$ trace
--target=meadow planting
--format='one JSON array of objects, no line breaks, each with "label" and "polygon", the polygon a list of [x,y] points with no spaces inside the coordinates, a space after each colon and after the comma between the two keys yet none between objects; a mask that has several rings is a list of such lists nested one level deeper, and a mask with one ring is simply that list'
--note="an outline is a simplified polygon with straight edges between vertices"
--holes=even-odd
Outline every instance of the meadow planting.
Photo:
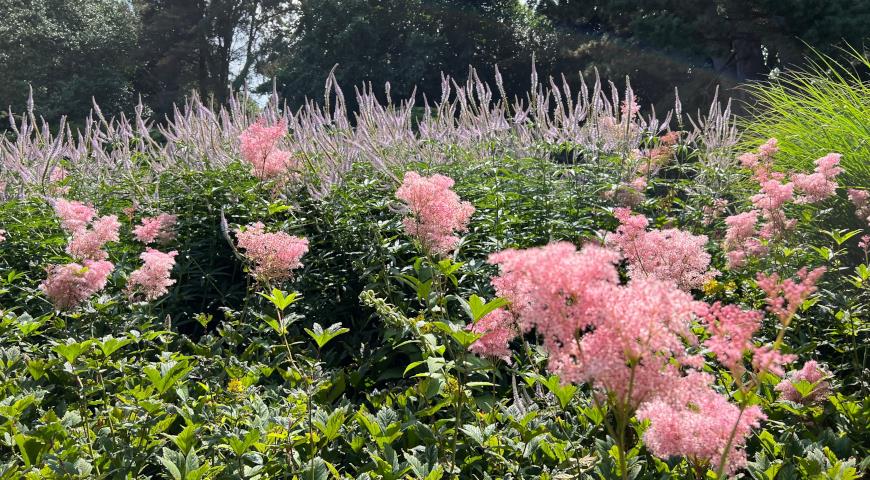
[{"label": "meadow planting", "polygon": [[[32,112],[10,117],[12,131],[0,145],[0,478],[298,479],[825,479],[861,479],[870,465],[870,409],[867,344],[870,337],[870,183],[867,174],[870,118],[839,117],[868,107],[867,96],[843,94],[867,86],[839,76],[813,88],[834,88],[859,105],[808,124],[801,109],[763,108],[752,118],[735,118],[728,101],[716,99],[707,112],[684,112],[677,97],[672,112],[655,112],[631,91],[596,79],[579,85],[533,75],[525,98],[506,99],[498,73],[490,85],[472,71],[466,83],[443,77],[442,96],[420,105],[363,87],[354,90],[354,113],[333,76],[327,80],[324,98],[293,112],[273,98],[262,108],[240,96],[218,109],[193,96],[166,124],[152,124],[140,108],[134,117],[104,118],[99,109],[80,127],[45,125]],[[757,90],[778,106],[816,93],[770,85]]]}]

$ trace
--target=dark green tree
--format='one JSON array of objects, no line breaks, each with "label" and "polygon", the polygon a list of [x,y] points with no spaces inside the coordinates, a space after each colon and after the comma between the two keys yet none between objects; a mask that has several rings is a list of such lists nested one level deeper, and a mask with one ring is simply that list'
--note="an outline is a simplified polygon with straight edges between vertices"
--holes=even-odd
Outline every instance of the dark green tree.
[{"label": "dark green tree", "polygon": [[142,33],[137,55],[138,68],[136,86],[144,94],[159,118],[172,114],[172,105],[194,90],[218,104],[225,103],[231,90],[239,90],[249,79],[254,65],[262,50],[261,39],[265,32],[272,31],[278,19],[293,8],[290,0],[133,0],[142,22]]},{"label": "dark green tree", "polygon": [[[29,86],[32,86],[37,112],[54,123],[63,114],[74,120],[82,120],[91,109],[93,97],[107,114],[117,113],[131,108],[135,99],[131,81],[134,66],[130,59],[137,42],[138,21],[128,2],[121,0],[5,0],[0,4],[0,106],[20,113],[25,109]],[[4,117],[0,129],[8,126]]]},{"label": "dark green tree", "polygon": [[867,38],[870,22],[870,2],[850,0],[720,0],[698,1],[673,0],[540,0],[534,4],[536,11],[551,20],[559,31],[560,65],[596,64],[615,76],[631,74],[633,82],[643,93],[660,92],[669,85],[680,85],[687,97],[694,97],[690,104],[701,105],[708,100],[716,83],[727,88],[748,80],[760,79],[772,72],[802,64],[811,46],[827,53],[845,42],[859,46]]},{"label": "dark green tree", "polygon": [[[382,94],[385,82],[389,82],[394,97],[408,97],[416,86],[419,100],[424,93],[429,99],[440,95],[441,72],[463,79],[470,65],[481,68],[486,75],[496,63],[505,75],[507,84],[512,86],[527,83],[533,54],[542,62],[553,54],[546,24],[521,2],[514,0],[464,1],[450,0],[301,0],[297,15],[285,25],[290,34],[274,38],[270,51],[275,52],[261,66],[261,72],[275,80],[279,91],[292,105],[297,106],[306,98],[320,98],[323,94],[324,79],[337,63],[336,75],[340,84],[347,88],[369,82]],[[260,86],[261,91],[272,90],[271,81]]]}]

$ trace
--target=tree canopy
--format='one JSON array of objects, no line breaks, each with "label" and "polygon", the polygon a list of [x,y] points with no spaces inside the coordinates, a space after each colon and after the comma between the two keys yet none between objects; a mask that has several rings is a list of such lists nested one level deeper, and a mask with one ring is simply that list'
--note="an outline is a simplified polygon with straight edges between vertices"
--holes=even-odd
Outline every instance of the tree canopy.
[{"label": "tree canopy", "polygon": [[406,97],[416,90],[418,98],[439,96],[442,72],[462,80],[472,65],[491,79],[494,64],[501,70],[508,95],[526,91],[533,57],[541,76],[590,74],[596,68],[604,78],[620,82],[628,75],[643,104],[655,101],[660,109],[672,104],[671,88],[678,86],[687,109],[706,105],[718,84],[727,90],[743,81],[759,79],[801,63],[812,47],[829,53],[839,44],[863,48],[870,22],[870,3],[850,0],[720,0],[697,2],[678,0],[76,0],[6,0],[0,8],[0,106],[22,112],[31,84],[39,113],[50,119],[86,116],[93,96],[107,114],[130,110],[140,95],[158,120],[173,114],[172,105],[194,90],[217,104],[225,103],[230,92],[246,88],[270,93],[273,84],[293,107],[322,95],[324,80],[335,65],[338,82],[347,89],[369,82],[380,95],[388,81],[394,98]]}]

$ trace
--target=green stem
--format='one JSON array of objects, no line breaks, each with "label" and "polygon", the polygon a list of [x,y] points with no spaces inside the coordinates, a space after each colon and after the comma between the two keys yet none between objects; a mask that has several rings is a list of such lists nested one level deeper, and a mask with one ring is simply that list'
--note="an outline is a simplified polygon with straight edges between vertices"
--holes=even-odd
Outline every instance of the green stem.
[{"label": "green stem", "polygon": [[731,430],[716,471],[716,475],[717,479],[721,479],[726,465],[729,452],[733,444],[737,429],[745,409],[745,404],[741,403],[739,413],[734,425]]}]

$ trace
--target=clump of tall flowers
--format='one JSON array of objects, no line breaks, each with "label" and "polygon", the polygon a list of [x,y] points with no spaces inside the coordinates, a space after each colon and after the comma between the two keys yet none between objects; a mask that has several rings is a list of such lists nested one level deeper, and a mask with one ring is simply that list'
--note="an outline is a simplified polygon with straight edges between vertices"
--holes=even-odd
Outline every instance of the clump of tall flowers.
[{"label": "clump of tall flowers", "polygon": [[606,236],[607,245],[617,249],[628,262],[629,275],[633,278],[650,277],[673,282],[680,288],[687,291],[702,286],[719,273],[709,269],[711,257],[705,249],[708,239],[705,235],[695,235],[675,228],[646,230],[649,222],[645,216],[632,214],[630,210],[623,208],[616,208],[615,214],[620,224],[615,233],[611,233]]},{"label": "clump of tall flowers", "polygon": [[454,250],[460,239],[454,232],[466,232],[469,219],[476,209],[468,202],[462,201],[458,195],[450,189],[455,184],[452,178],[437,174],[429,177],[422,176],[416,172],[410,171],[405,173],[404,181],[396,192],[396,197],[404,202],[408,209],[409,214],[402,222],[407,233],[418,240],[425,251],[437,255],[447,255]]},{"label": "clump of tall flowers", "polygon": [[286,280],[292,277],[293,270],[302,267],[301,258],[309,249],[307,239],[289,235],[284,232],[266,232],[264,223],[258,222],[236,230],[237,246],[254,265],[252,275],[261,281],[268,283]]},{"label": "clump of tall flowers", "polygon": [[795,228],[797,221],[788,217],[784,208],[790,203],[801,204],[818,203],[834,195],[838,186],[836,178],[843,170],[839,165],[841,156],[833,152],[815,160],[816,168],[812,174],[794,173],[789,180],[786,174],[772,170],[773,159],[778,151],[776,139],[770,139],[754,153],[744,153],[739,158],[743,166],[751,170],[755,179],[759,184],[759,192],[751,197],[754,209],[725,218],[728,229],[723,245],[728,261],[729,268],[738,268],[744,265],[749,258],[768,254],[770,243],[782,240],[786,234]]},{"label": "clump of tall flowers", "polygon": [[[638,412],[651,421],[649,444],[652,452],[660,456],[684,455],[704,466],[710,466],[722,456],[729,456],[728,468],[738,469],[742,464],[741,448],[745,437],[761,418],[757,415],[741,414],[739,409],[712,388],[710,380],[695,369],[704,361],[686,347],[699,343],[692,330],[697,312],[704,310],[704,304],[695,300],[672,280],[663,280],[650,275],[639,275],[620,285],[617,267],[621,255],[617,252],[597,245],[586,245],[579,251],[569,243],[562,242],[524,250],[508,250],[491,255],[489,261],[500,266],[500,274],[491,280],[496,292],[510,302],[509,308],[523,331],[537,330],[549,355],[548,369],[568,382],[591,384],[596,392],[594,397],[601,406],[607,405],[614,418],[607,426],[618,447],[621,473],[627,478],[625,454],[630,419]],[[728,435],[712,428],[733,423],[740,416],[743,435],[726,442]],[[675,442],[673,436],[690,431],[696,436],[691,443]],[[699,415],[686,415],[695,408],[700,408]]]},{"label": "clump of tall flowers", "polygon": [[[768,311],[780,321],[780,332],[773,344],[759,345],[752,339],[762,323],[763,312],[717,303],[710,305],[696,300],[678,285],[683,275],[633,275],[629,283],[621,284],[617,266],[622,257],[619,252],[595,245],[587,245],[578,251],[571,243],[561,242],[524,250],[507,250],[491,255],[489,261],[499,266],[500,273],[491,280],[499,296],[509,301],[508,311],[498,314],[493,323],[503,326],[515,318],[520,332],[537,331],[549,356],[547,368],[567,382],[590,384],[594,390],[593,400],[612,415],[613,421],[604,422],[618,447],[620,471],[627,478],[626,452],[631,417],[651,422],[643,437],[648,449],[658,457],[684,456],[699,473],[714,469],[720,476],[741,469],[746,463],[744,446],[750,433],[765,417],[759,407],[745,402],[763,371],[783,375],[782,366],[794,360],[794,356],[780,353],[785,331],[802,302],[812,294],[823,269],[799,272],[798,280],[782,279],[776,275],[760,275],[757,282],[767,297]],[[711,376],[703,371],[704,357],[694,351],[708,352],[730,371],[738,389],[744,393],[741,403],[733,403],[715,388]],[[624,248],[646,233],[647,219],[622,211],[623,226],[618,243]],[[499,336],[490,350],[483,343],[474,348],[486,355],[495,350],[501,356],[511,337],[506,333]],[[694,330],[701,323],[710,333],[702,348]],[[680,255],[668,261],[685,262]],[[705,272],[709,257],[700,271]]]},{"label": "clump of tall flowers", "polygon": [[67,310],[76,307],[93,295],[104,288],[115,265],[107,260],[109,254],[102,249],[109,241],[118,241],[120,224],[114,215],[97,217],[97,212],[93,207],[77,201],[69,201],[61,198],[54,201],[54,210],[61,223],[62,228],[72,235],[66,252],[79,261],[61,265],[52,265],[47,268],[48,277],[41,283],[40,288],[58,310]]},{"label": "clump of tall flowers", "polygon": [[246,129],[240,136],[242,158],[252,165],[252,173],[257,177],[263,180],[274,179],[286,176],[297,167],[297,163],[294,159],[292,153],[278,149],[278,143],[287,132],[287,121],[283,118],[273,126],[267,126],[264,118],[260,118]]}]

